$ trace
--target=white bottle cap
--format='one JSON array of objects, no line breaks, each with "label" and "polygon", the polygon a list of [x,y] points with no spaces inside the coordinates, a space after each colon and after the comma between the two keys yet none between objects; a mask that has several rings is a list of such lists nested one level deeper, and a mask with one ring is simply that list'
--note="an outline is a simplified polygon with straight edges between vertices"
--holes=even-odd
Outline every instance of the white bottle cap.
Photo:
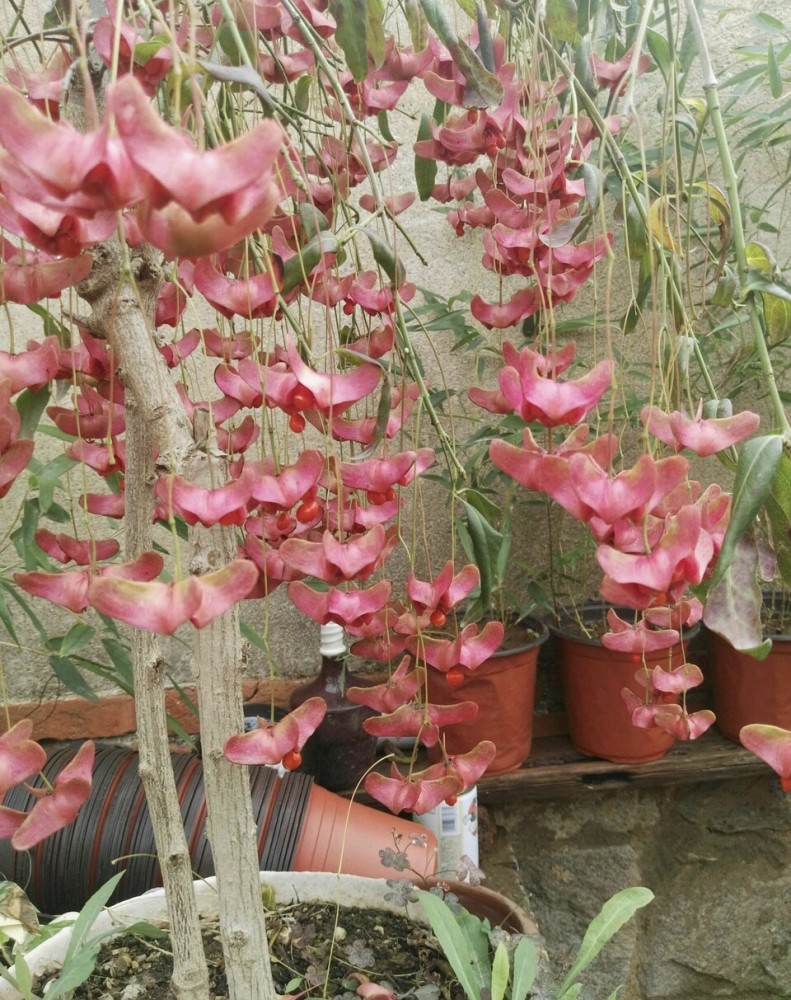
[{"label": "white bottle cap", "polygon": [[345,635],[343,627],[336,623],[331,622],[321,626],[320,635],[320,654],[322,657],[335,658],[346,656],[348,651],[344,642]]}]

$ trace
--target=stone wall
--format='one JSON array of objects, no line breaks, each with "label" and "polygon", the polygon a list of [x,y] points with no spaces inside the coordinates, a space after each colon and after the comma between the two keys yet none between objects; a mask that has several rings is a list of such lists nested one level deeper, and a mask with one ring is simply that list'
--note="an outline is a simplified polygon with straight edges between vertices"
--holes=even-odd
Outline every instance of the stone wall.
[{"label": "stone wall", "polygon": [[709,782],[651,790],[591,791],[575,798],[522,801],[482,808],[481,865],[489,877],[486,883],[518,901],[536,916],[555,972],[561,975],[570,963],[587,925],[610,895],[630,885],[645,885],[655,893],[655,900],[621,931],[586,973],[581,1000],[604,1000],[620,983],[619,1000],[702,1000],[716,997],[731,1000],[780,1000],[791,997],[791,797],[784,795],[774,774],[756,779]]}]

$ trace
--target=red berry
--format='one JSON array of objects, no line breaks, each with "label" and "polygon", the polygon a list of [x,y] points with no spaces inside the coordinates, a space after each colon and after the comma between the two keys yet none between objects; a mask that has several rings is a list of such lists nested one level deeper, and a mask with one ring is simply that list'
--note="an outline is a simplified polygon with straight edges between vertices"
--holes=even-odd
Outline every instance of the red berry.
[{"label": "red berry", "polygon": [[459,666],[454,666],[447,671],[445,675],[446,682],[452,687],[457,687],[461,685],[465,678],[464,672]]},{"label": "red berry", "polygon": [[354,303],[350,300],[345,300],[342,310],[344,314],[348,316],[353,315],[355,308]]},{"label": "red berry", "polygon": [[466,114],[467,120],[470,124],[476,123],[478,118],[478,111],[475,109],[469,109]]},{"label": "red berry", "polygon": [[292,516],[286,512],[282,512],[277,518],[275,523],[278,530],[282,533],[290,531],[293,524]]},{"label": "red berry", "polygon": [[308,409],[314,406],[315,402],[314,396],[310,390],[303,386],[299,385],[292,392],[290,398],[290,403],[295,409],[300,410]]},{"label": "red berry", "polygon": [[430,614],[430,620],[431,624],[438,628],[442,628],[446,624],[447,618],[446,614],[439,608],[437,608]]},{"label": "red berry", "polygon": [[457,796],[454,794],[448,796],[444,801],[446,805],[450,806],[454,806],[457,802]]},{"label": "red berry", "polygon": [[463,224],[459,223],[455,228],[456,235],[459,237],[463,237],[465,233],[465,228]]},{"label": "red berry", "polygon": [[302,432],[305,428],[306,424],[305,418],[301,414],[297,413],[291,415],[289,421],[289,427],[292,432],[298,434]]},{"label": "red berry", "polygon": [[304,525],[312,522],[319,516],[320,510],[318,502],[314,499],[310,499],[303,502],[297,510],[296,515],[297,520]]},{"label": "red berry", "polygon": [[282,760],[282,764],[285,769],[290,771],[295,770],[301,766],[302,762],[302,755],[298,749],[293,749],[284,754]]},{"label": "red berry", "polygon": [[378,506],[384,504],[387,498],[384,492],[373,490],[369,490],[367,493],[367,498],[372,505]]},{"label": "red berry", "polygon": [[504,135],[499,134],[496,139],[496,145],[498,149],[503,149],[506,145],[506,140]]},{"label": "red berry", "polygon": [[640,655],[642,654],[634,653],[630,655],[630,661],[635,664],[642,663],[643,657]]},{"label": "red berry", "polygon": [[664,704],[671,704],[676,702],[676,695],[672,692],[662,692],[659,698],[659,701]]}]

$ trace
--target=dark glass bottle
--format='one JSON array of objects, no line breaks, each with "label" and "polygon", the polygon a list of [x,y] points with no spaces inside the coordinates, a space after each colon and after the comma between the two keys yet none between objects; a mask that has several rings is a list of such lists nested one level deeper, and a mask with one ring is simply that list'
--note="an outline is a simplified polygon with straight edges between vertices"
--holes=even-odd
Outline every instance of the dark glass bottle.
[{"label": "dark glass bottle", "polygon": [[290,706],[292,710],[312,696],[321,696],[327,704],[327,713],[320,726],[303,747],[301,770],[314,776],[318,784],[333,791],[353,788],[375,759],[377,739],[362,728],[363,721],[375,714],[370,708],[347,700],[344,689],[354,686],[366,686],[366,682],[354,677],[345,665],[346,649],[342,626],[331,623],[321,627],[321,670],[316,678],[296,688],[291,695]]}]

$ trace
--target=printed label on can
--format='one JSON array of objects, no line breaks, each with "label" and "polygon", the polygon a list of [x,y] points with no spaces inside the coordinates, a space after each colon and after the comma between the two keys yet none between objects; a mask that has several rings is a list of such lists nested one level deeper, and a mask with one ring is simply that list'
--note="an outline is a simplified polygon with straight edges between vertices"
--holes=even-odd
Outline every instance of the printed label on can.
[{"label": "printed label on can", "polygon": [[474,787],[458,797],[453,805],[441,803],[433,809],[421,815],[415,815],[413,819],[433,832],[438,840],[438,867],[437,874],[449,877],[455,877],[458,864],[465,855],[476,868],[479,864],[477,801],[477,789]]}]

